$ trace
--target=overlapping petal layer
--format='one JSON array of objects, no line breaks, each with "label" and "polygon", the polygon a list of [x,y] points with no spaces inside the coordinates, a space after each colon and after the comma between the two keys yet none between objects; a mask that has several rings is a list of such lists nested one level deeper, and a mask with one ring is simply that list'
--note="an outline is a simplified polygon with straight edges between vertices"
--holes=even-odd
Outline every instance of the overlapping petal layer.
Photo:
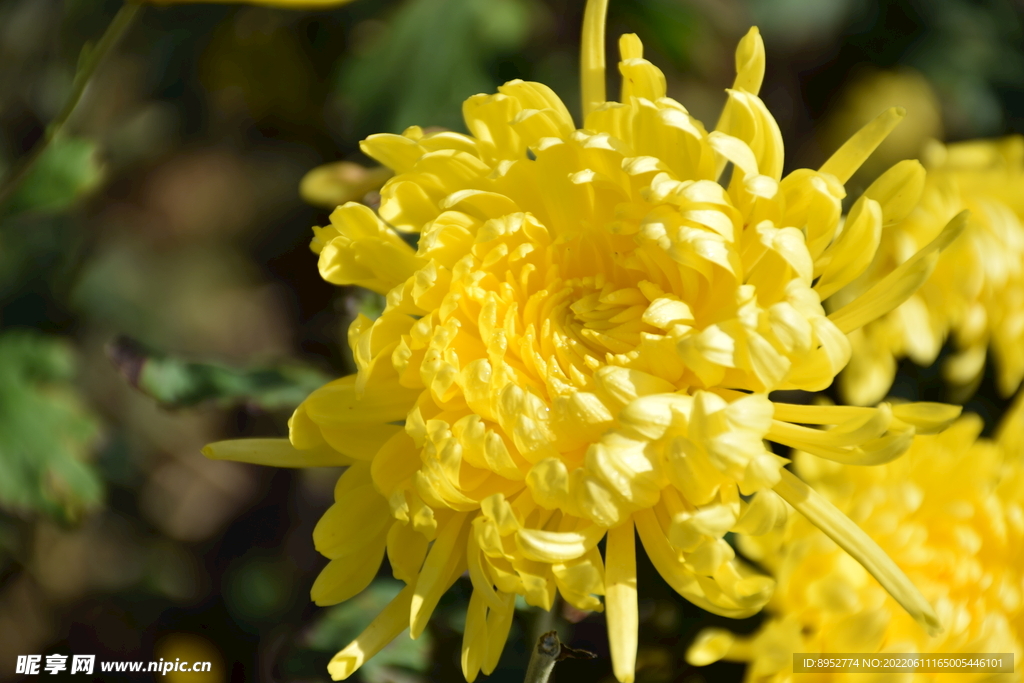
[{"label": "overlapping petal layer", "polygon": [[[977,439],[982,423],[974,414],[963,417],[943,434],[917,440],[905,457],[879,468],[858,468],[832,464],[804,455],[795,460],[800,475],[860,525],[895,559],[934,606],[945,631],[939,636],[929,638],[865,571],[819,531],[797,515],[783,528],[763,536],[743,539],[742,549],[771,570],[779,584],[769,608],[775,615],[753,636],[739,637],[720,629],[704,630],[686,655],[693,665],[704,665],[722,658],[749,662],[746,681],[861,681],[863,673],[793,674],[793,653],[898,652],[937,653],[1013,653],[1018,662],[1024,649],[1024,441],[1024,400],[1019,399],[1015,408],[1008,413],[995,440]],[[955,680],[1018,680],[1010,675],[960,673]],[[937,681],[936,674],[902,674],[904,681]]]}]

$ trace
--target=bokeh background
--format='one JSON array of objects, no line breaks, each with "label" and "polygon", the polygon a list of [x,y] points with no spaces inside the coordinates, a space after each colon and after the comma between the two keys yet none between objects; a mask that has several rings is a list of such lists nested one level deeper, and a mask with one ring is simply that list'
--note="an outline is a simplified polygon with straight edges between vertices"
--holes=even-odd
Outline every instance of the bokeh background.
[{"label": "bokeh background", "polygon": [[[100,660],[211,659],[210,674],[168,674],[167,681],[326,681],[325,664],[397,590],[386,564],[369,590],[343,606],[321,609],[310,604],[307,592],[323,563],[310,541],[313,525],[330,502],[337,470],[284,471],[205,460],[202,445],[231,436],[284,436],[289,412],[312,387],[353,369],[344,334],[355,313],[380,305],[362,293],[321,282],[308,246],[312,224],[324,225],[329,209],[304,204],[297,189],[306,171],[332,161],[368,162],[358,152],[359,138],[416,124],[461,129],[461,100],[515,78],[543,81],[557,90],[578,118],[578,41],[584,0],[358,0],[335,10],[293,11],[241,5],[147,6],[91,84],[65,131],[14,195],[0,206],[0,680],[13,679],[18,654],[96,654]],[[863,178],[919,151],[928,138],[956,140],[1024,132],[1024,5],[1012,0],[615,0],[610,5],[609,36],[635,31],[669,79],[669,93],[711,126],[733,77],[733,46],[753,23],[764,34],[769,64],[761,94],[781,125],[789,169],[817,165],[856,128],[891,104],[906,106],[909,118],[870,161]],[[36,145],[69,96],[82,47],[100,36],[121,5],[117,0],[0,0],[0,181]],[[682,656],[698,626],[723,622],[688,604],[669,590],[640,554],[641,641],[638,682],[740,680],[741,666],[724,664],[696,670]],[[468,590],[468,579],[448,593],[423,639],[399,641],[356,675],[369,682],[460,681],[459,650]],[[555,626],[570,645],[598,653],[597,660],[559,663],[556,679],[612,681],[603,618],[563,609],[550,616],[522,606],[494,681],[520,681],[536,634]],[[894,391],[909,398],[944,399],[938,372],[903,364]],[[966,405],[990,421],[1004,409],[988,375]],[[147,680],[152,674],[97,674],[97,680]],[[344,193],[344,186],[326,176],[324,192]]]}]

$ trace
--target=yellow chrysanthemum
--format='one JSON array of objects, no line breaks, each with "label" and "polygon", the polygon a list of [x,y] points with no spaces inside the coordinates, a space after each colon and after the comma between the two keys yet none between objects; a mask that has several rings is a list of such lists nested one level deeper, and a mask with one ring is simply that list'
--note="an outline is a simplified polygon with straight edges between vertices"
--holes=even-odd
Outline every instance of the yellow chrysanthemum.
[{"label": "yellow chrysanthemum", "polygon": [[953,214],[969,208],[971,214],[963,234],[943,253],[930,279],[902,306],[852,335],[853,359],[839,381],[846,401],[859,405],[872,404],[883,398],[893,382],[897,360],[906,356],[922,367],[933,363],[946,340],[951,337],[957,350],[943,369],[952,384],[970,389],[980,381],[989,347],[995,357],[998,389],[1005,395],[1012,395],[1024,377],[1024,138],[1014,137],[999,141],[976,141],[943,146],[934,142],[923,155],[928,172],[920,205],[904,219],[885,229],[874,263],[855,283],[835,297],[840,303],[858,295],[934,238]]},{"label": "yellow chrysanthemum", "polygon": [[[622,103],[604,96],[603,32],[606,2],[593,1],[584,16],[583,67],[584,126],[577,130],[564,104],[543,84],[515,81],[465,102],[468,135],[411,128],[402,135],[372,135],[361,148],[396,174],[382,189],[379,215],[358,203],[340,206],[312,241],[325,280],[386,293],[387,307],[377,320],[356,319],[348,338],[360,372],[316,390],[291,417],[290,442],[265,440],[212,444],[208,456],[287,466],[350,464],[313,536],[317,549],[331,559],[311,590],[317,604],[333,604],[357,594],[372,580],[386,551],[395,575],[409,584],[361,636],[333,658],[328,671],[343,679],[407,627],[418,637],[443,593],[467,570],[473,585],[461,662],[468,681],[494,669],[506,641],[516,596],[548,609],[558,593],[581,610],[607,609],[613,668],[620,682],[633,680],[638,624],[634,528],[657,570],[683,597],[713,612],[738,618],[758,611],[771,595],[772,581],[743,564],[723,537],[727,532],[762,534],[781,520],[785,499],[848,550],[929,630],[938,626],[932,609],[891,560],[852,523],[782,467],[787,461],[768,450],[765,439],[844,463],[877,464],[899,456],[917,433],[941,429],[959,409],[927,404],[846,409],[783,404],[767,398],[774,389],[822,390],[849,361],[848,333],[899,305],[927,277],[939,252],[958,233],[960,220],[866,294],[826,316],[821,302],[858,276],[871,262],[883,223],[901,220],[914,205],[914,176],[899,168],[881,178],[841,221],[843,184],[903,115],[888,110],[839,149],[820,170],[801,169],[783,177],[783,148],[778,127],[757,94],[764,72],[764,45],[753,29],[737,48],[737,77],[716,130],[710,133],[665,93],[665,76],[644,58],[636,35],[622,36]],[[419,234],[418,248],[411,249],[396,231]]]},{"label": "yellow chrysanthemum", "polygon": [[[769,609],[775,615],[752,636],[740,638],[718,628],[702,631],[686,656],[694,665],[704,665],[722,658],[749,662],[746,681],[782,683],[788,681],[863,681],[864,673],[793,673],[793,653],[873,653],[877,652],[958,653],[1013,653],[1018,663],[1024,649],[1024,395],[1004,421],[996,440],[976,439],[983,425],[976,415],[966,415],[941,435],[918,439],[905,457],[879,468],[855,468],[797,456],[798,473],[866,530],[899,563],[934,606],[945,630],[941,636],[928,637],[873,580],[836,545],[803,519],[793,518],[783,530],[743,542],[742,549],[772,570],[779,583]],[[1020,676],[958,673],[955,680],[1019,680]],[[899,681],[935,681],[936,674],[902,674]]]}]

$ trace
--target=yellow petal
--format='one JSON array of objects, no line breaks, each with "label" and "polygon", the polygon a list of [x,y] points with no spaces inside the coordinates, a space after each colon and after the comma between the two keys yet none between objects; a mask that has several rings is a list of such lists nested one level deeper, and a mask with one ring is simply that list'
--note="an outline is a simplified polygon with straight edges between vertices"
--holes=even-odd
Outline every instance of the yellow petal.
[{"label": "yellow petal", "polygon": [[709,536],[720,538],[737,522],[736,513],[732,506],[725,504],[712,504],[699,508],[694,512],[686,511],[673,516],[668,535],[672,544],[685,551],[691,551],[695,549]]},{"label": "yellow petal", "polygon": [[468,98],[463,104],[462,112],[467,127],[477,140],[481,150],[482,158],[491,162],[519,158],[524,152],[524,146],[517,133],[510,123],[522,109],[518,99],[499,93],[493,95],[479,94]]},{"label": "yellow petal", "polygon": [[943,631],[934,609],[902,571],[882,549],[858,526],[832,504],[789,471],[783,470],[782,479],[775,489],[779,495],[860,563],[882,586],[930,635],[935,636]]},{"label": "yellow petal", "polygon": [[596,596],[605,594],[605,579],[604,564],[598,551],[594,548],[583,557],[565,564],[552,564],[552,570],[558,590],[566,601],[578,609],[589,611],[603,611],[604,606]]},{"label": "yellow petal", "polygon": [[348,465],[352,464],[353,459],[339,453],[324,443],[306,450],[297,449],[286,439],[239,439],[212,443],[205,446],[202,450],[203,455],[213,460],[229,460],[278,467],[328,467]]},{"label": "yellow petal", "polygon": [[660,393],[671,393],[675,391],[675,387],[663,378],[636,370],[615,366],[604,366],[596,371],[594,375],[594,382],[602,398],[609,407],[615,409],[620,409],[639,397]]},{"label": "yellow petal", "polygon": [[956,420],[962,412],[962,406],[927,402],[913,402],[915,403],[894,404],[892,408],[894,417],[914,427],[917,434],[935,434],[944,430]]},{"label": "yellow petal", "polygon": [[490,675],[496,667],[507,640],[515,612],[515,593],[510,593],[501,593],[502,603],[500,607],[491,607],[488,614],[487,623],[488,640],[486,655],[482,664],[482,670],[485,675]]},{"label": "yellow petal", "polygon": [[588,0],[585,10],[581,43],[581,92],[584,118],[606,102],[605,65],[605,28],[608,0]]},{"label": "yellow petal", "polygon": [[875,330],[870,326],[852,331],[849,336],[852,352],[850,361],[839,377],[839,392],[843,402],[856,406],[866,406],[876,404],[886,396],[895,378],[897,362],[891,350],[879,339],[881,330]]},{"label": "yellow petal", "polygon": [[607,538],[605,587],[606,593],[606,619],[609,637],[609,643],[614,674],[620,683],[633,683],[638,643],[638,614],[634,527],[632,518],[623,524],[609,529]]},{"label": "yellow petal", "polygon": [[387,553],[394,577],[408,584],[415,582],[427,553],[429,543],[426,537],[414,529],[413,524],[403,523],[394,523],[389,530],[387,538]]},{"label": "yellow petal", "polygon": [[364,546],[354,555],[331,560],[318,576],[311,589],[311,599],[319,606],[333,605],[348,600],[364,590],[372,581],[376,575],[383,559],[385,534],[379,534],[368,546]]},{"label": "yellow petal", "polygon": [[415,585],[415,591],[410,604],[410,636],[415,639],[422,633],[441,596],[454,582],[465,567],[466,559],[466,544],[470,527],[467,513],[459,513],[449,520],[434,542],[428,554]]},{"label": "yellow petal", "polygon": [[467,564],[471,581],[474,588],[474,593],[479,593],[491,609],[500,609],[503,602],[498,592],[494,590],[493,582],[487,572],[486,566],[482,560],[480,546],[476,535],[481,532],[480,517],[474,523],[468,539],[467,550]]},{"label": "yellow petal", "polygon": [[718,124],[716,130],[739,139],[746,143],[754,153],[760,173],[777,181],[781,180],[784,161],[784,148],[781,132],[776,121],[760,98],[744,90],[732,89],[727,91],[728,99]]},{"label": "yellow petal", "polygon": [[565,562],[580,557],[596,545],[604,535],[605,529],[597,525],[591,524],[579,532],[559,532],[536,529],[520,529],[516,534],[516,545],[527,559],[548,563]]},{"label": "yellow petal", "polygon": [[923,284],[934,268],[937,255],[958,237],[966,225],[968,212],[964,211],[955,216],[935,239],[856,299],[830,314],[828,318],[838,329],[847,334],[886,314],[904,302]]},{"label": "yellow petal", "polygon": [[758,94],[763,80],[766,60],[763,40],[760,35],[757,27],[751,27],[748,32],[739,43],[735,52],[735,61],[736,75],[733,86],[734,90],[742,90],[754,95]]},{"label": "yellow petal", "polygon": [[905,160],[896,164],[872,183],[864,193],[865,196],[878,202],[882,211],[883,225],[888,226],[906,218],[917,205],[924,189],[926,173],[924,168],[918,160]]},{"label": "yellow petal", "polygon": [[[770,597],[774,583],[768,576],[743,577],[746,582],[744,594],[728,595],[712,578],[702,577],[703,582],[681,561],[675,548],[671,546],[654,513],[650,508],[633,513],[636,527],[648,556],[659,573],[674,590],[690,602],[712,613],[731,618],[745,618],[761,610]],[[742,597],[742,602],[735,599]]]},{"label": "yellow petal", "polygon": [[356,388],[357,375],[351,375],[331,382],[313,392],[302,405],[311,420],[320,425],[332,427],[358,429],[359,425],[369,423],[387,423],[403,420],[420,392],[400,386],[396,380],[376,382],[360,395]]},{"label": "yellow petal", "polygon": [[856,446],[883,435],[892,423],[893,411],[891,405],[884,403],[868,411],[852,413],[849,419],[839,422],[836,427],[828,430],[811,429],[779,421],[773,421],[771,428],[780,430],[784,433],[800,439],[809,444],[842,447]]},{"label": "yellow petal", "polygon": [[849,465],[879,465],[890,462],[904,453],[913,442],[914,430],[904,425],[901,429],[893,429],[882,436],[870,439],[852,447],[840,445],[845,439],[842,435],[838,436],[836,442],[829,442],[830,431],[819,431],[776,421],[766,437],[771,440],[798,450],[803,450],[823,458]]},{"label": "yellow petal", "polygon": [[887,110],[863,127],[846,141],[820,168],[820,172],[834,175],[842,183],[846,183],[881,143],[906,115],[906,110],[900,107],[894,107]]},{"label": "yellow petal", "polygon": [[333,657],[328,665],[328,671],[333,680],[343,680],[347,678],[372,657],[385,647],[408,627],[409,606],[415,589],[413,585],[408,585],[399,593],[357,638]]},{"label": "yellow petal", "polygon": [[687,663],[693,666],[706,666],[725,658],[735,641],[735,637],[731,632],[717,628],[706,628],[701,631],[687,650],[685,656]]},{"label": "yellow petal", "polygon": [[622,85],[621,102],[629,103],[631,97],[643,98],[653,102],[666,96],[666,79],[661,70],[643,58],[643,50],[641,40],[634,34],[622,34],[619,42],[621,58],[619,68],[622,78]]},{"label": "yellow petal", "polygon": [[331,225],[325,228],[314,228],[315,237],[311,245],[314,251],[319,251],[318,268],[323,279],[337,285],[358,285],[384,295],[411,276],[425,264],[415,253],[411,246],[405,242],[368,207],[354,202],[348,202],[331,213]]},{"label": "yellow petal", "polygon": [[351,555],[356,553],[381,534],[386,525],[392,521],[387,500],[377,492],[372,484],[366,484],[345,492],[326,512],[317,523],[313,533],[314,547],[323,555],[333,559]]},{"label": "yellow petal", "polygon": [[480,596],[479,591],[473,590],[467,609],[461,653],[461,665],[464,677],[468,683],[473,683],[479,672],[482,660],[486,659],[488,639],[486,615],[487,611],[487,602]]},{"label": "yellow petal", "polygon": [[818,263],[824,263],[818,280],[814,287],[823,301],[858,277],[868,266],[874,257],[880,241],[883,222],[882,209],[878,202],[863,195],[853,206],[848,216],[842,233],[825,251],[819,259]]},{"label": "yellow petal", "polygon": [[401,485],[411,479],[420,466],[419,451],[414,441],[405,431],[395,434],[378,452],[370,464],[371,477],[379,492],[386,498],[390,498]]},{"label": "yellow petal", "polygon": [[758,492],[750,501],[741,503],[741,513],[736,523],[731,529],[731,531],[752,536],[759,536],[783,525],[788,517],[788,511],[785,503],[773,490],[767,489]]},{"label": "yellow petal", "polygon": [[568,110],[563,102],[553,90],[543,83],[515,79],[498,87],[499,92],[516,98],[521,104],[523,109],[546,110],[552,111],[558,122],[558,127],[567,134],[573,130],[573,123]]},{"label": "yellow petal", "polygon": [[330,209],[350,201],[361,201],[367,193],[379,189],[393,174],[390,169],[380,166],[368,168],[352,162],[342,161],[319,166],[306,173],[300,182],[300,194],[303,200],[318,207]]},{"label": "yellow petal", "polygon": [[363,153],[379,162],[384,166],[399,174],[412,171],[417,161],[426,151],[418,142],[406,135],[384,134],[374,134],[360,142],[360,148]]},{"label": "yellow petal", "polygon": [[808,405],[773,402],[775,419],[791,423],[828,425],[844,423],[858,418],[865,419],[876,411],[874,407],[839,406],[831,405]]}]

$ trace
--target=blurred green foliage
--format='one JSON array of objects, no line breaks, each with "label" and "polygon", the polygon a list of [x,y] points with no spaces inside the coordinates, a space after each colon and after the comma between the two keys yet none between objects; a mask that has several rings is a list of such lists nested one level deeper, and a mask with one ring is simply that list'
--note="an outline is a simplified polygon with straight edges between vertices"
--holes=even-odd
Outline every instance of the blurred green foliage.
[{"label": "blurred green foliage", "polygon": [[1024,40],[1024,26],[1019,9],[1001,0],[933,0],[928,5],[920,7],[920,14],[927,26],[919,41],[910,48],[903,61],[921,70],[933,83],[943,98],[947,127],[954,135],[981,136],[995,136],[1003,133],[1006,113],[1001,93],[1019,93],[1024,86],[1024,56],[1021,52],[1021,45]]},{"label": "blurred green foliage", "polygon": [[179,408],[209,402],[224,406],[242,402],[267,410],[292,409],[314,390],[329,381],[330,377],[313,368],[294,363],[265,367],[233,368],[216,363],[189,362],[149,351],[131,339],[120,337],[108,345],[108,355],[131,385],[157,401],[165,408]]},{"label": "blurred green foliage", "polygon": [[529,35],[530,7],[527,0],[410,0],[400,5],[386,20],[365,26],[364,30],[373,34],[360,37],[363,48],[342,66],[338,83],[339,96],[359,123],[360,133],[399,132],[411,125],[434,126],[462,129],[461,105],[466,98],[477,93],[493,91],[495,84],[484,66],[495,54],[513,52],[523,44]]},{"label": "blurred green foliage", "polygon": [[98,148],[96,142],[85,138],[61,136],[55,139],[45,150],[3,209],[9,216],[24,212],[54,213],[67,210],[78,200],[99,186],[103,177],[103,170],[98,158]]},{"label": "blurred green foliage", "polygon": [[231,569],[225,577],[224,588],[225,599],[229,608],[237,617],[242,624],[254,624],[281,617],[288,609],[294,597],[296,586],[288,564],[280,558],[255,557],[246,558]]},{"label": "blurred green foliage", "polygon": [[371,319],[376,319],[383,313],[386,303],[384,296],[371,291],[367,291],[358,298],[358,312],[363,315]]},{"label": "blurred green foliage", "polygon": [[75,372],[74,354],[67,343],[29,331],[9,331],[0,336],[0,507],[19,515],[42,513],[62,521],[74,521],[101,502],[103,486],[95,470],[88,461],[99,432],[99,423],[79,398],[72,383]]}]

